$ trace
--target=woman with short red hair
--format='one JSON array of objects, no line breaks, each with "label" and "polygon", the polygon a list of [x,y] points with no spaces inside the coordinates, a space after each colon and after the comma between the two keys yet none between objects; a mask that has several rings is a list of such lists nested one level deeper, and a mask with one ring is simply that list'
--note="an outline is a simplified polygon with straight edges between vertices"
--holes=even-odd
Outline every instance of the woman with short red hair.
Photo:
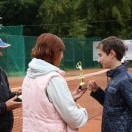
[{"label": "woman with short red hair", "polygon": [[55,35],[47,33],[44,33],[38,37],[35,47],[32,50],[32,56],[33,58],[29,64],[29,68],[28,68],[26,77],[25,78],[22,86],[23,100],[23,132],[30,132],[28,131],[37,132],[77,132],[79,128],[86,124],[87,120],[88,119],[86,109],[77,107],[75,100],[76,100],[81,97],[86,90],[79,90],[79,88],[76,89],[72,95],[70,91],[64,78],[64,71],[60,70],[58,67],[63,57],[63,53],[65,49],[65,46],[63,42],[60,38]]}]

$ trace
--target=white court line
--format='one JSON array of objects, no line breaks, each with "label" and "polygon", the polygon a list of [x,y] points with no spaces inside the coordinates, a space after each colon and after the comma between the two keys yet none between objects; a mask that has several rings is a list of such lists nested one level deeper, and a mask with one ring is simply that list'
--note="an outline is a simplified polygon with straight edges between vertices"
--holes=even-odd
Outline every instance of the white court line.
[{"label": "white court line", "polygon": [[[84,77],[88,77],[96,75],[99,75],[103,73],[105,73],[110,69],[104,69],[106,70],[96,71],[98,72],[89,73],[85,75],[84,76]],[[71,81],[76,79],[80,79],[79,76],[74,76],[76,77],[70,77],[66,78],[66,81]],[[16,90],[21,89],[21,87],[17,87],[15,88],[11,88],[12,91],[18,91]]]},{"label": "white court line", "polygon": [[[104,69],[106,70],[103,70],[91,73],[85,74],[84,77],[89,77],[102,74],[107,72],[109,69]],[[78,75],[78,77],[76,76],[74,77],[72,77],[66,78],[66,81],[71,81],[76,79],[80,79]]]}]

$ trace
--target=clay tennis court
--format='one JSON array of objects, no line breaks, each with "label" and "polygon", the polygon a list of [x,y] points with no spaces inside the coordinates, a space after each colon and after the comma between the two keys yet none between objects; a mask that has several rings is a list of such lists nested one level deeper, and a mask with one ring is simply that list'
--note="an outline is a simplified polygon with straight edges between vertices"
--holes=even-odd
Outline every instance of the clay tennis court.
[{"label": "clay tennis court", "polygon": [[[79,130],[79,132],[101,132],[101,122],[102,106],[90,96],[90,92],[88,89],[87,92],[79,99],[77,103],[79,103],[81,106],[86,108],[88,112],[89,118],[88,122],[87,123],[84,127]],[[86,83],[88,80],[96,80],[96,81],[101,87],[105,88],[107,84],[107,79],[106,77],[104,72],[104,74],[94,75],[93,73],[93,75],[90,73],[97,72],[102,70],[104,69],[88,69],[83,71],[83,73],[87,75],[90,74],[92,75],[86,77],[85,79]],[[77,71],[70,71],[66,72],[66,76],[68,85],[71,91],[76,88],[76,87],[80,81],[79,78],[79,70],[75,70]],[[16,110],[14,110],[14,117],[15,121],[14,123],[13,132],[22,132],[22,109],[20,108]],[[14,90],[21,86],[23,79],[22,77],[10,77],[9,79],[10,87]],[[131,71],[132,71],[132,69],[128,69]]]}]

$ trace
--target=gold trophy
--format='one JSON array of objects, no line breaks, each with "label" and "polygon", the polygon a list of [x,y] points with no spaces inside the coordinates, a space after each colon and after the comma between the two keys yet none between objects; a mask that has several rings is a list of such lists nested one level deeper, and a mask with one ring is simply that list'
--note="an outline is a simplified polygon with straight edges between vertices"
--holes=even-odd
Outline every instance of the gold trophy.
[{"label": "gold trophy", "polygon": [[85,78],[83,74],[82,63],[80,61],[76,64],[76,68],[80,70],[80,88],[83,89],[87,88],[87,86],[85,82],[84,81]]}]

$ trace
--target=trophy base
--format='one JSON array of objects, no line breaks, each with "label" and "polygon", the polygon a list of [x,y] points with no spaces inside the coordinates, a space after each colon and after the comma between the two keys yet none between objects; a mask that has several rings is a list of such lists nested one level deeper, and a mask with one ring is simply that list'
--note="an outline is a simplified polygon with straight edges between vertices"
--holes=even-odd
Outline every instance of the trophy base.
[{"label": "trophy base", "polygon": [[80,84],[80,89],[83,89],[81,90],[86,89],[87,89],[87,85],[84,83],[85,84]]},{"label": "trophy base", "polygon": [[19,95],[14,101],[18,102],[22,102],[22,95]]}]

